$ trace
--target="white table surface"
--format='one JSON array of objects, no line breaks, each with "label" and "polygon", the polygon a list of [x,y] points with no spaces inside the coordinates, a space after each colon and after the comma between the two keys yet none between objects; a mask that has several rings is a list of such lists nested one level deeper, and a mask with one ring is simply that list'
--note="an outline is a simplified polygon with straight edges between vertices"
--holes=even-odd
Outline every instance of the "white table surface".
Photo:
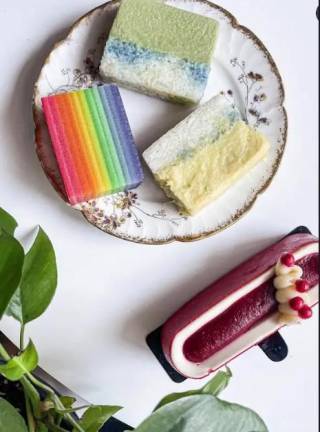
[{"label": "white table surface", "polygon": [[[59,285],[54,302],[42,318],[29,325],[28,332],[39,348],[42,367],[92,402],[125,405],[120,417],[134,426],[145,417],[164,394],[199,386],[204,383],[188,381],[179,385],[170,381],[144,343],[144,337],[188,298],[243,259],[300,224],[304,224],[317,234],[317,155],[318,74],[316,1],[267,0],[225,0],[221,3],[263,40],[275,59],[283,76],[287,95],[286,103],[290,125],[287,149],[281,168],[268,191],[259,199],[254,209],[237,224],[215,237],[189,244],[173,244],[165,246],[145,246],[127,243],[104,234],[86,223],[82,217],[61,202],[43,174],[33,149],[33,129],[31,111],[32,88],[42,62],[54,42],[62,36],[74,20],[98,4],[100,0],[28,0],[0,1],[1,69],[0,92],[0,205],[15,215],[21,225],[19,233],[23,236],[38,223],[47,231],[55,246],[59,268]],[[224,394],[225,399],[247,405],[262,415],[272,432],[317,431],[318,373],[317,318],[300,326],[287,328],[282,332],[291,350],[287,360],[279,364],[271,363],[257,347],[231,362],[234,378]],[[17,327],[11,319],[5,319],[0,326],[12,339],[17,340]]]}]

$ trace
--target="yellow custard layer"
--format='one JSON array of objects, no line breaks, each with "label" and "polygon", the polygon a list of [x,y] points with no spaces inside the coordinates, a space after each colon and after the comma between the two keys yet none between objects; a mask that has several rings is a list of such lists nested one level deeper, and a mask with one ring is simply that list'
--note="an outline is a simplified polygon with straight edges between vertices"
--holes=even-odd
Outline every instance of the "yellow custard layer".
[{"label": "yellow custard layer", "polygon": [[267,140],[262,134],[251,128],[242,121],[237,121],[230,130],[213,143],[207,143],[197,148],[193,152],[163,168],[155,174],[156,179],[169,196],[173,198],[178,206],[186,213],[192,215],[225,192],[230,186],[249,171],[266,156],[270,146]]}]

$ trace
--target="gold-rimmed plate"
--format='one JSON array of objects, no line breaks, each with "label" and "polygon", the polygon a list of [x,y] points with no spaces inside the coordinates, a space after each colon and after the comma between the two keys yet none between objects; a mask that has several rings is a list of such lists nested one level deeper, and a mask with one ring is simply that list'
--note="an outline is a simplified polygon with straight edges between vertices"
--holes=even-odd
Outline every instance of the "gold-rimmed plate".
[{"label": "gold-rimmed plate", "polygon": [[[167,199],[155,183],[145,166],[145,182],[136,190],[104,197],[84,203],[78,208],[89,222],[105,232],[123,239],[148,244],[160,244],[172,241],[189,241],[201,239],[218,232],[233,224],[252,208],[258,196],[268,187],[278,168],[285,148],[287,133],[287,118],[284,106],[284,91],[281,76],[270,54],[260,40],[248,29],[240,25],[230,13],[219,6],[204,0],[169,0],[168,4],[216,19],[220,24],[219,39],[211,74],[203,102],[219,93],[234,99],[246,121],[263,132],[269,139],[271,147],[268,157],[217,200],[194,217],[183,217]],[[63,200],[64,192],[58,168],[52,152],[50,141],[41,106],[41,97],[59,92],[82,88],[100,82],[98,67],[106,40],[119,6],[120,1],[111,1],[90,12],[75,23],[64,40],[56,44],[44,64],[34,89],[34,112],[36,151],[47,177]],[[190,108],[172,104],[127,90],[120,89],[136,142],[141,152],[172,127],[190,113]]]}]

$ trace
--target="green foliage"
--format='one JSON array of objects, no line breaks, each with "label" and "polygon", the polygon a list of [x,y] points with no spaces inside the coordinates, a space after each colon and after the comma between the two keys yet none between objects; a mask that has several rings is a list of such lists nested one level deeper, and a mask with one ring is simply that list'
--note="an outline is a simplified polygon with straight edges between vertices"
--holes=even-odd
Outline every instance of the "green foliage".
[{"label": "green foliage", "polygon": [[11,235],[13,235],[17,226],[17,222],[16,221],[12,216],[3,209],[0,206],[0,233],[2,230],[4,231]]},{"label": "green foliage", "polygon": [[[24,328],[26,324],[42,315],[51,302],[55,292],[57,281],[57,272],[55,254],[52,244],[43,230],[39,228],[35,241],[26,256],[21,244],[13,237],[17,224],[14,218],[0,208],[0,320],[5,312],[18,320],[21,324],[21,346],[23,346]],[[106,422],[122,408],[115,406],[90,406],[79,420],[72,414],[80,408],[74,408],[75,399],[67,396],[59,396],[49,387],[37,379],[32,373],[38,364],[38,354],[31,340],[27,348],[12,358],[0,343],[0,373],[7,379],[13,381],[20,380],[26,400],[28,427],[18,411],[6,401],[0,397],[0,432],[66,432],[61,424],[68,424],[74,432],[99,432]],[[257,414],[247,408],[222,401],[217,397],[228,384],[232,374],[228,369],[224,372],[220,372],[207,384],[198,390],[171,394],[162,399],[152,414],[135,431],[137,432],[267,432],[267,428]]]},{"label": "green foliage", "polygon": [[68,396],[60,396],[59,398],[65,409],[71,409],[74,404],[76,401],[76,399],[72,397]]},{"label": "green foliage", "polygon": [[25,374],[33,371],[37,367],[38,363],[38,355],[34,345],[31,340],[26,349],[20,355],[13,357],[6,363],[0,366],[0,373],[6,378],[11,381],[17,381],[21,379]]},{"label": "green foliage", "polygon": [[227,367],[225,372],[221,371],[216,374],[213,379],[212,379],[201,389],[201,393],[204,394],[209,394],[215,396],[217,396],[227,387],[232,376],[231,370]]},{"label": "green foliage", "polygon": [[41,416],[41,401],[40,396],[38,391],[26,377],[24,377],[20,380],[24,390],[25,398],[28,399],[30,406],[32,407],[33,413],[36,418],[40,418]]},{"label": "green foliage", "polygon": [[[118,406],[93,406],[89,408],[83,415],[79,423],[79,424],[85,432],[99,432],[106,422],[116,413],[122,408]],[[72,432],[76,432],[75,428]]]},{"label": "green foliage", "polygon": [[181,393],[174,393],[167,396],[162,399],[157,406],[154,411],[158,410],[158,409],[167,404],[186,397],[191,396],[205,394],[209,394],[214,396],[218,396],[224,388],[226,388],[232,375],[230,370],[231,369],[227,368],[226,372],[221,371],[216,374],[205,386],[197,390],[193,390]]},{"label": "green foliage", "polygon": [[44,313],[51,302],[56,290],[57,280],[57,271],[55,255],[53,247],[48,237],[43,230],[39,228],[37,236],[32,246],[25,257],[20,284],[19,288],[16,292],[9,306],[7,313],[21,322],[25,324],[37,318]]},{"label": "green foliage", "polygon": [[49,432],[49,430],[45,424],[41,422],[38,422],[36,432]]},{"label": "green foliage", "polygon": [[5,231],[1,231],[0,234],[0,319],[1,319],[7,307],[19,284],[22,272],[22,269],[24,261],[24,252],[22,247],[18,241]]},{"label": "green foliage", "polygon": [[254,413],[246,408],[233,404],[221,401],[217,397],[227,386],[232,376],[230,369],[228,368],[224,371],[220,371],[203,387],[197,390],[171,394],[162,399],[155,409],[153,414],[136,429],[136,432],[192,432],[197,430],[203,432],[266,432],[267,430],[261,419]]},{"label": "green foliage", "polygon": [[28,432],[25,422],[23,418],[12,405],[2,398],[0,396],[0,432]]},{"label": "green foliage", "polygon": [[242,406],[221,401],[217,397],[207,394],[199,394],[182,398],[163,406],[156,411],[137,428],[135,432],[193,432],[197,431],[206,432],[267,432],[267,428],[259,416],[252,411]]}]

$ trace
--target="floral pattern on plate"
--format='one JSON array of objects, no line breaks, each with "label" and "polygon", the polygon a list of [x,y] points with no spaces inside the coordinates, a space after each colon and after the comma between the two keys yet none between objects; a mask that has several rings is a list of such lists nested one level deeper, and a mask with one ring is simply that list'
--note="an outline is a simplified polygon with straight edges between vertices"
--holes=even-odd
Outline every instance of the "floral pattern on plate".
[{"label": "floral pattern on plate", "polygon": [[[83,214],[88,221],[105,232],[127,240],[150,244],[166,243],[174,240],[187,241],[199,239],[218,232],[234,223],[252,207],[257,197],[270,183],[278,168],[286,144],[287,122],[286,112],[283,106],[284,94],[281,77],[272,58],[260,40],[248,30],[240,26],[232,15],[220,7],[201,0],[170,0],[169,4],[217,19],[220,23],[220,33],[218,47],[204,100],[208,99],[219,92],[233,98],[241,110],[244,120],[267,135],[271,143],[271,150],[267,160],[238,182],[220,198],[194,217],[185,217],[179,213],[173,204],[164,197],[145,168],[147,180],[137,190],[104,197],[76,206]],[[99,63],[107,37],[119,5],[119,1],[111,1],[82,17],[72,28],[67,38],[56,45],[45,63],[35,86],[34,101],[34,117],[36,129],[36,151],[46,175],[64,200],[64,191],[57,164],[51,149],[50,140],[41,107],[41,96],[73,90],[101,83],[98,71]],[[154,110],[154,115],[147,126],[152,130],[159,114],[169,107],[167,103],[122,89],[125,106],[133,106],[136,99],[139,105],[139,109]],[[130,108],[128,114],[135,137],[141,135],[142,124],[134,124],[135,108]],[[177,107],[177,118],[181,119],[181,107]],[[137,143],[142,152],[144,145],[140,143],[138,138]],[[150,140],[146,145],[151,145],[154,140]]]}]

